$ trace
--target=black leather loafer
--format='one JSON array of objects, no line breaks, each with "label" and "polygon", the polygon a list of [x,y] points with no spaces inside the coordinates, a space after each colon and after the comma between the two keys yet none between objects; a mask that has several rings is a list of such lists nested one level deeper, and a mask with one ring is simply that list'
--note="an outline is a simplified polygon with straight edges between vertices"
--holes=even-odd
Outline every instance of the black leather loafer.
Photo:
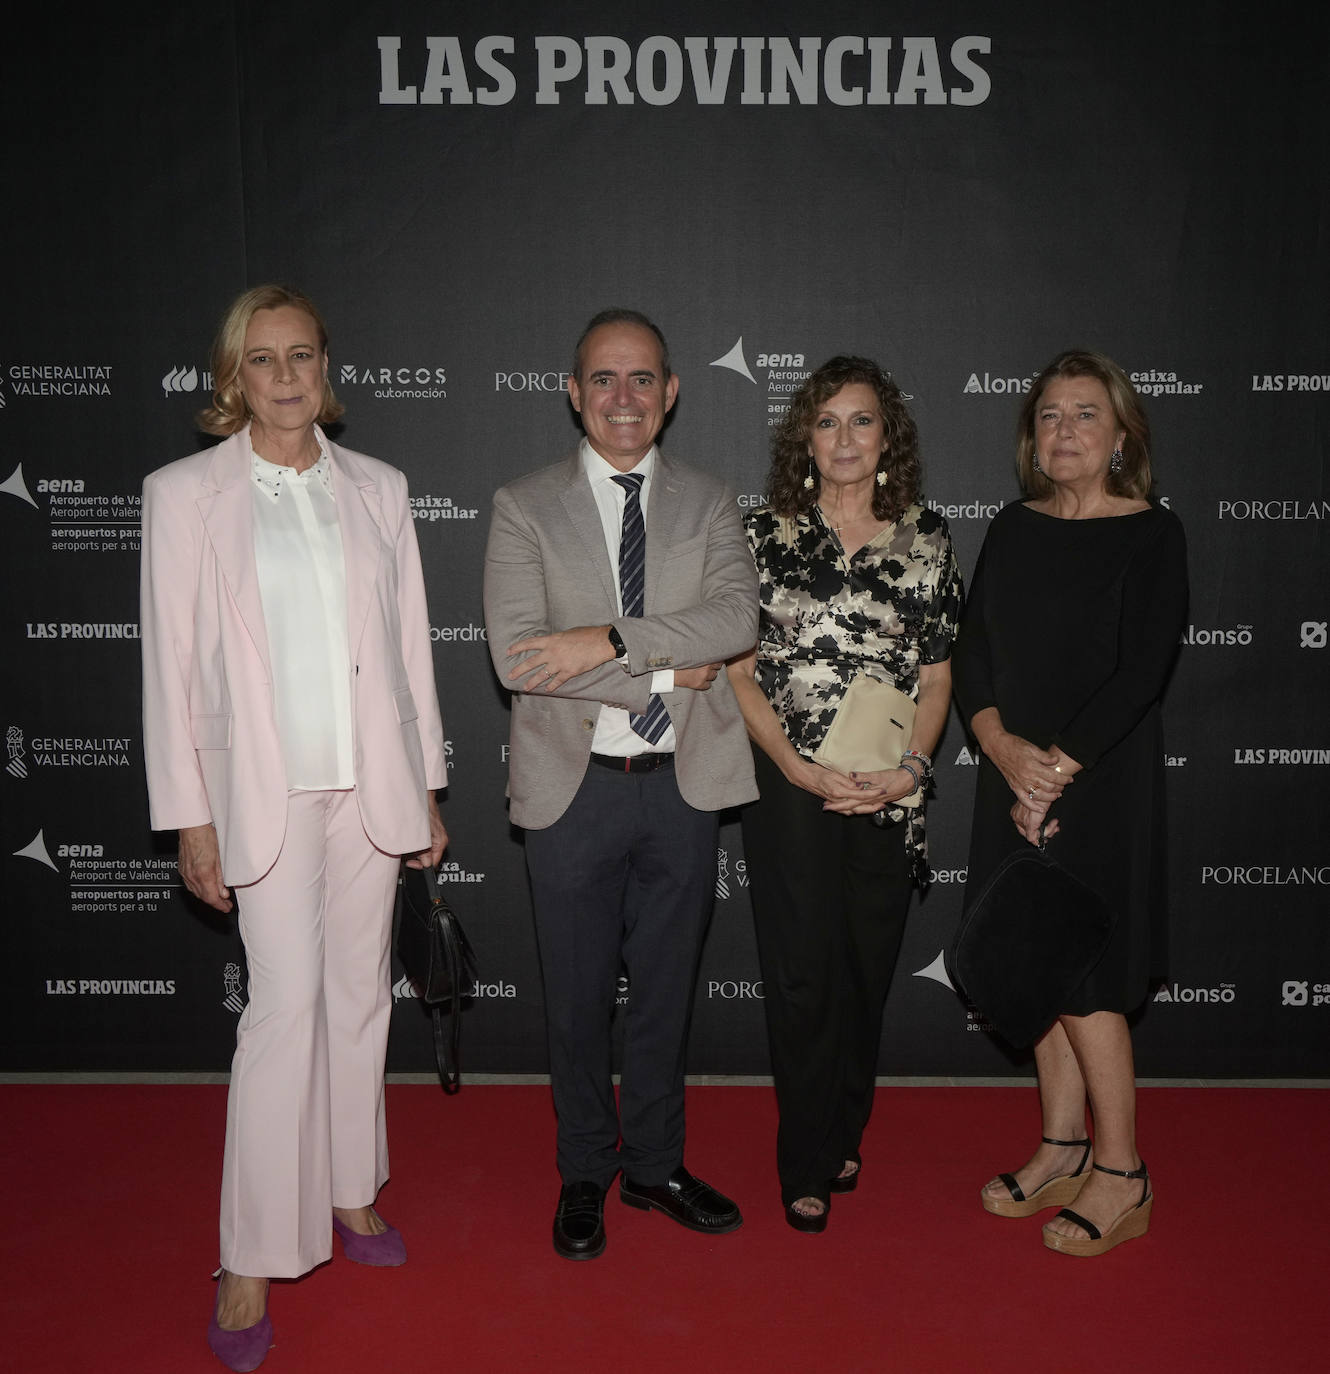
[{"label": "black leather loafer", "polygon": [[598,1257],[607,1246],[603,1218],[605,1190],[593,1182],[584,1181],[562,1185],[553,1225],[553,1244],[557,1253],[571,1260],[585,1260]]},{"label": "black leather loafer", "polygon": [[692,1175],[681,1164],[664,1184],[652,1186],[640,1185],[623,1176],[620,1186],[620,1198],[625,1204],[645,1210],[658,1209],[685,1227],[704,1233],[721,1234],[738,1229],[742,1224],[742,1216],[735,1203]]}]

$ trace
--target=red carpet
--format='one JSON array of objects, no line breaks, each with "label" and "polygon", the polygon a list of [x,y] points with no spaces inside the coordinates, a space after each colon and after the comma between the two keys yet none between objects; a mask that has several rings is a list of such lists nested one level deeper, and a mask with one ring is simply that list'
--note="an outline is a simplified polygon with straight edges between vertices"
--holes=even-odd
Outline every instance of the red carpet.
[{"label": "red carpet", "polygon": [[[454,1100],[429,1087],[388,1088],[394,1175],[379,1204],[405,1234],[411,1258],[403,1270],[376,1271],[336,1258],[300,1281],[274,1284],[270,1306],[277,1335],[264,1374],[485,1371],[863,1371],[1096,1374],[1100,1371],[1323,1371],[1330,1362],[1327,1291],[1330,1268],[1330,1191],[1325,1183],[1330,1094],[1319,1090],[1160,1088],[1141,1090],[1141,1141],[1157,1185],[1151,1233],[1097,1260],[1066,1259],[1041,1247],[1038,1220],[1006,1221],[983,1213],[976,1192],[995,1170],[1016,1167],[1031,1150],[1035,1125],[1033,1089],[945,1088],[880,1089],[859,1191],[836,1199],[826,1234],[799,1236],[784,1225],[772,1164],[775,1106],[768,1088],[690,1089],[688,1164],[742,1203],[747,1221],[737,1234],[709,1239],[609,1199],[605,1256],[575,1265],[554,1255],[548,1236],[558,1185],[553,1166],[553,1116],[545,1088],[466,1086]],[[216,1201],[224,1111],[222,1087],[3,1086],[6,1173],[19,1187],[9,1218],[0,1366],[17,1371],[169,1372],[221,1370],[204,1343],[216,1252]]]}]

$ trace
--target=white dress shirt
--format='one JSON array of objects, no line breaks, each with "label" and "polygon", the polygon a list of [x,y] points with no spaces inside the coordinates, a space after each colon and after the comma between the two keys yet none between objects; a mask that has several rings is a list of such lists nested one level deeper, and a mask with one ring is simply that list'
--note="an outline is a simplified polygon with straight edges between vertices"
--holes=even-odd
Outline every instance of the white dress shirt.
[{"label": "white dress shirt", "polygon": [[289,790],[342,790],[354,787],[350,669],[345,567],[330,458],[323,436],[316,431],[321,457],[303,473],[252,454],[254,548],[271,661],[276,722]]},{"label": "white dress shirt", "polygon": [[[619,580],[619,557],[626,492],[613,478],[622,474],[595,451],[587,440],[583,438],[580,448],[581,459],[589,480],[600,517],[621,612],[622,604]],[[628,756],[651,752],[673,752],[675,748],[675,730],[671,724],[660,740],[653,745],[632,730],[629,711],[602,704],[593,740],[593,752],[617,756]],[[643,476],[639,502],[645,523],[657,450],[654,445],[631,471]],[[674,670],[654,670],[651,676],[651,691],[658,695],[674,690]]]}]

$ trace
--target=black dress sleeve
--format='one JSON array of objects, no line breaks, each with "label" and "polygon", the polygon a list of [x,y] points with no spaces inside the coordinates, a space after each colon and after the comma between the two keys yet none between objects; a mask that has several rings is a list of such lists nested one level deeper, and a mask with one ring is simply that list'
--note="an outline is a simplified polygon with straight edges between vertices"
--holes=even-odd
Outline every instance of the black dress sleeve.
[{"label": "black dress sleeve", "polygon": [[961,711],[962,721],[968,731],[974,716],[983,709],[997,705],[994,692],[991,654],[984,607],[985,587],[984,572],[990,537],[986,536],[972,577],[959,632],[952,650],[952,673],[953,689]]},{"label": "black dress sleeve", "polygon": [[1054,737],[1052,742],[1085,768],[1092,767],[1105,752],[1126,736],[1159,698],[1174,659],[1187,612],[1188,592],[1185,539],[1180,521],[1168,511],[1162,511],[1157,532],[1136,552],[1124,575],[1118,636],[1117,667]]}]

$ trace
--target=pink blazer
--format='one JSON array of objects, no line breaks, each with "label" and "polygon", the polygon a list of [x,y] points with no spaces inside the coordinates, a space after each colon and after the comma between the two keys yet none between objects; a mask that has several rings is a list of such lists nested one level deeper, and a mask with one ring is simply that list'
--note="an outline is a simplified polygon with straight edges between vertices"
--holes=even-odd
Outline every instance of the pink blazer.
[{"label": "pink blazer", "polygon": [[[284,842],[287,791],[271,691],[268,644],[254,554],[248,430],[209,449],[156,470],[143,483],[141,598],[145,759],[152,828],[179,828],[212,822],[217,828],[224,880],[232,886],[253,883],[271,868]],[[404,474],[379,460],[329,444],[346,570],[349,643],[352,660],[353,753],[357,800],[366,832],[375,846],[386,853],[412,853],[428,846],[425,792],[446,785],[443,733],[436,692],[423,578]]]}]

